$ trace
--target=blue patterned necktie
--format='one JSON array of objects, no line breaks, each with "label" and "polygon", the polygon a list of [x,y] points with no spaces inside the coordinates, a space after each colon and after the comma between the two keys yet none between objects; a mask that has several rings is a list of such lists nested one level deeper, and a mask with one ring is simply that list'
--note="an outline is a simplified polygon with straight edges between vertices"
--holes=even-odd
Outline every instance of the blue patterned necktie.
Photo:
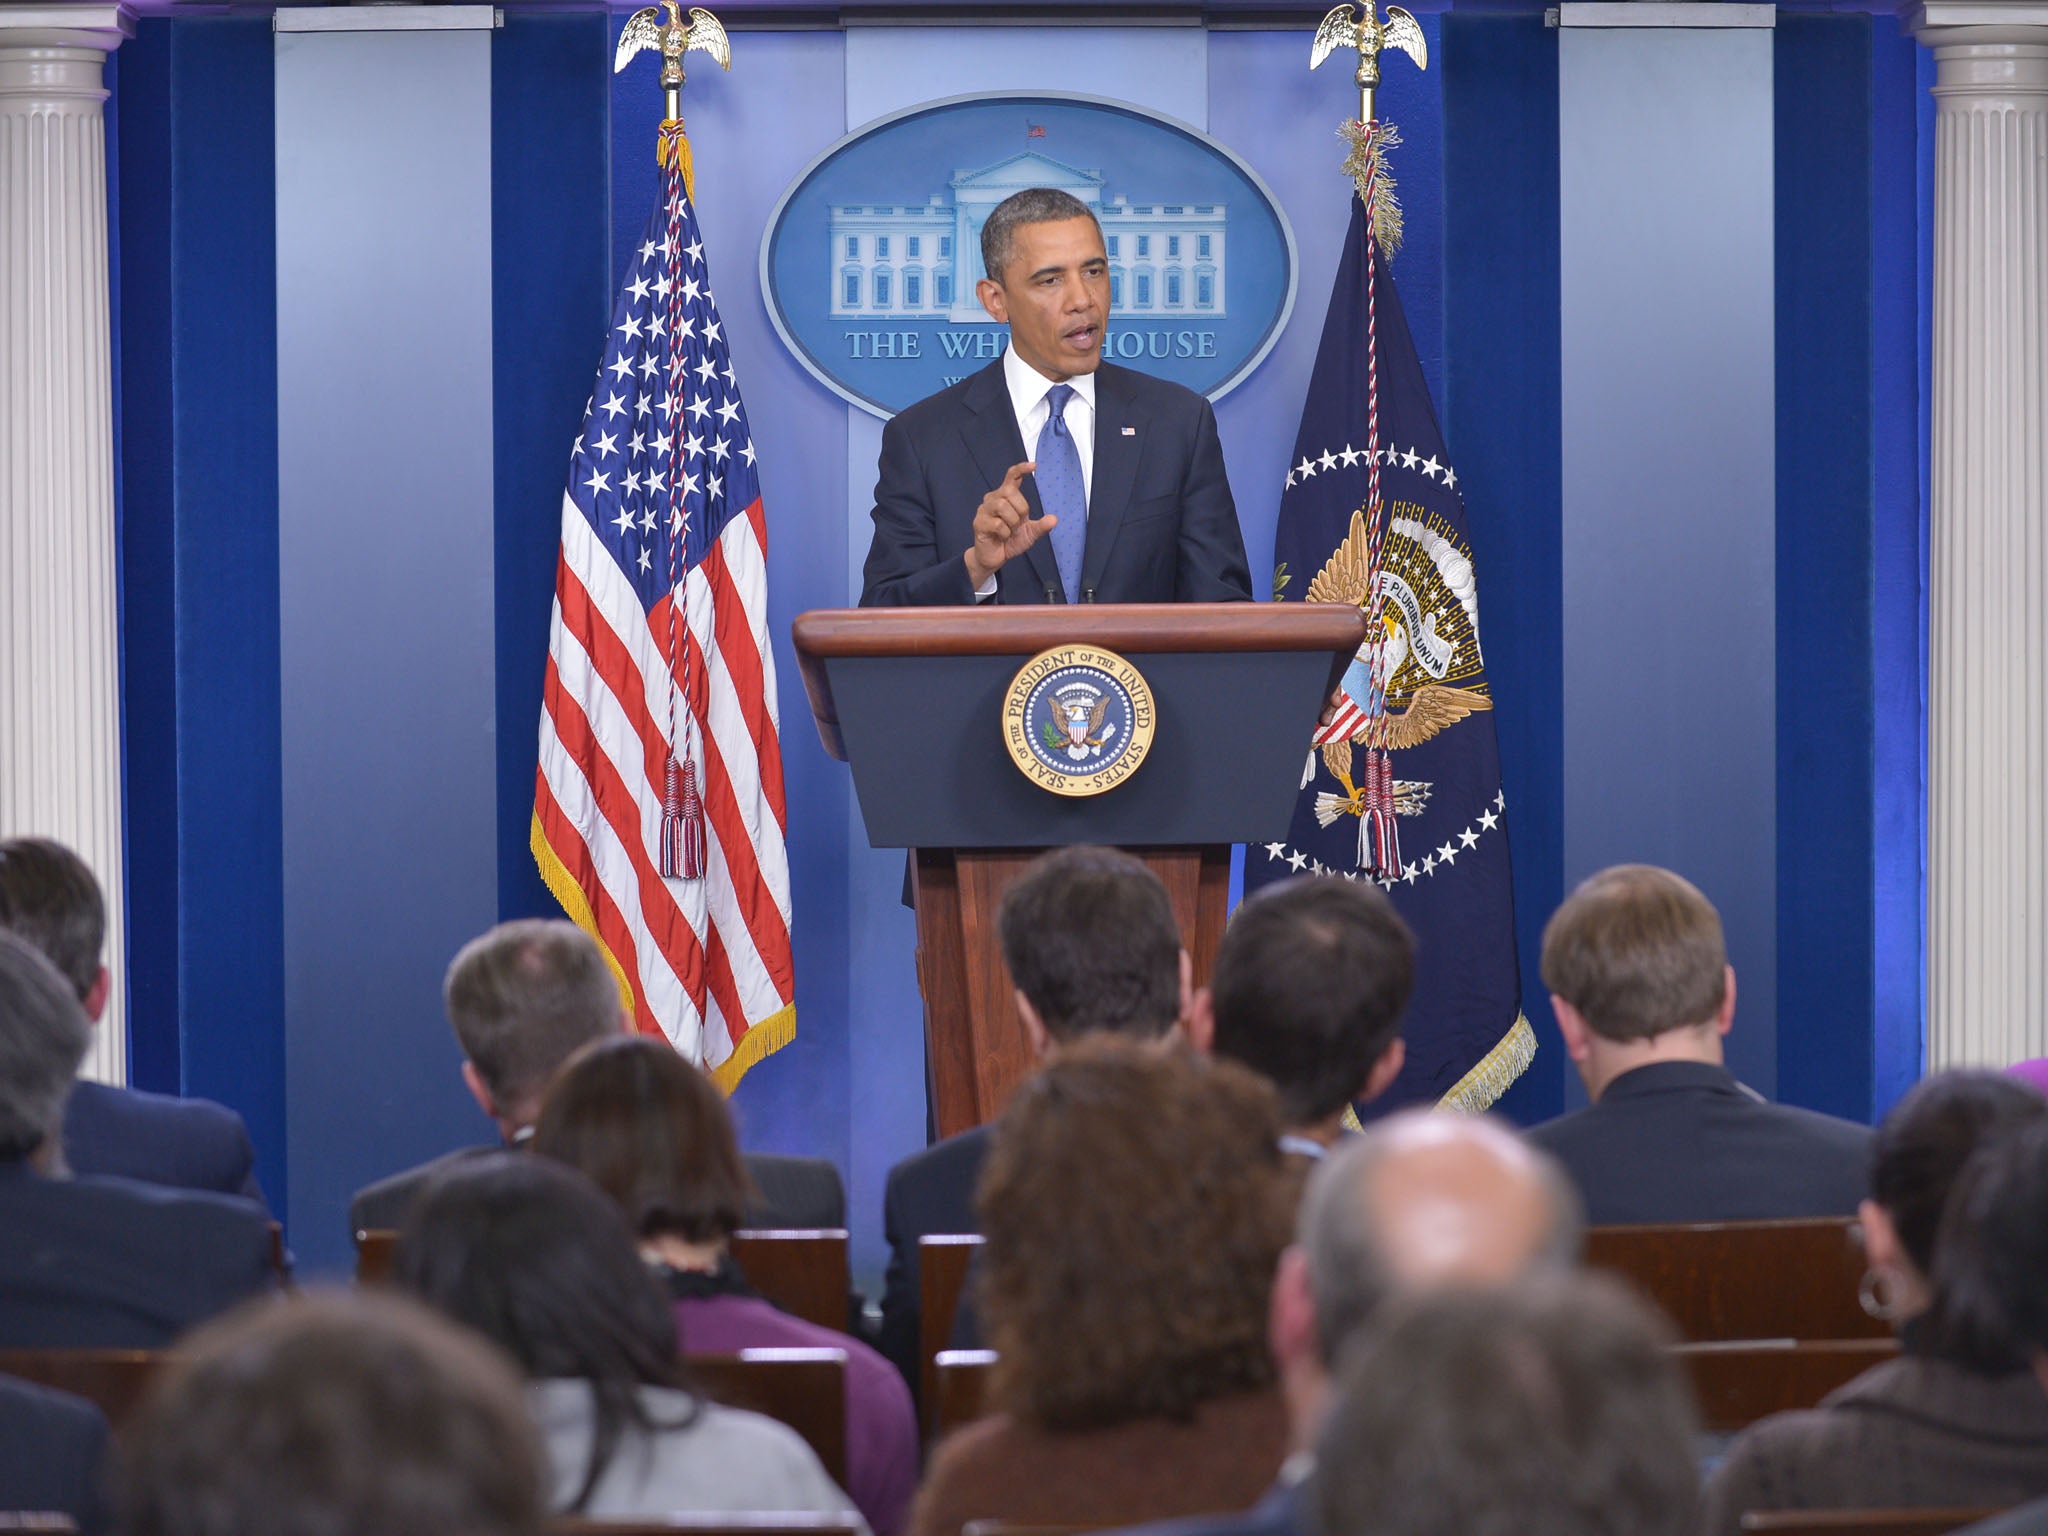
[{"label": "blue patterned necktie", "polygon": [[1035,478],[1043,511],[1059,519],[1048,536],[1068,603],[1077,603],[1086,536],[1087,497],[1077,448],[1063,413],[1076,391],[1068,384],[1055,384],[1045,396],[1050,414],[1037,440]]}]

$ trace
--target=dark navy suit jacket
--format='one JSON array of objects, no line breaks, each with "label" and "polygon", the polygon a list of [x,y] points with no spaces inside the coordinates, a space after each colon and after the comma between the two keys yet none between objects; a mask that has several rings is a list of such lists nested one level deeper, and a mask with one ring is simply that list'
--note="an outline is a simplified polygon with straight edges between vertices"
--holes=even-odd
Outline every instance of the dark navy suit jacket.
[{"label": "dark navy suit jacket", "polygon": [[[1094,454],[1081,585],[1090,600],[1104,603],[1247,600],[1252,596],[1245,552],[1212,410],[1206,399],[1179,385],[1104,363],[1096,377]],[[976,600],[962,557],[973,541],[972,522],[980,502],[1026,454],[1000,360],[898,414],[884,428],[873,514],[874,534],[864,573],[863,606],[972,604]],[[998,572],[997,599],[1004,603],[1042,603],[1061,590],[1052,548],[1044,539]],[[1022,487],[1035,515],[1042,513],[1035,484],[1027,475]]]},{"label": "dark navy suit jacket", "polygon": [[260,1207],[238,1197],[178,1189],[111,1177],[47,1178],[21,1160],[0,1164],[0,1348],[165,1348],[188,1328],[277,1285],[269,1222]]},{"label": "dark navy suit jacket", "polygon": [[0,1375],[0,1510],[70,1514],[84,1536],[97,1536],[111,1525],[106,1480],[108,1426],[99,1409],[84,1399]]},{"label": "dark navy suit jacket", "polygon": [[1867,1192],[1872,1133],[1868,1127],[1764,1099],[1720,1067],[1702,1063],[1668,1062],[1639,1067],[1611,1081],[1597,1103],[1531,1129],[1529,1139],[1559,1159],[1582,1192],[1590,1224],[1677,1223],[1851,1215]]},{"label": "dark navy suit jacket", "polygon": [[64,1116],[63,1137],[66,1163],[73,1173],[116,1176],[169,1186],[237,1195],[265,1204],[254,1171],[254,1150],[241,1116],[210,1100],[171,1097],[81,1080],[73,1085]]},{"label": "dark navy suit jacket", "polygon": [[[845,1227],[846,1208],[844,1183],[835,1165],[821,1158],[752,1153],[744,1155],[744,1163],[761,1197],[745,1216],[748,1227],[806,1229]],[[504,1149],[502,1145],[464,1148],[390,1176],[358,1191],[350,1203],[351,1231],[401,1228],[415,1198],[441,1173],[479,1155]]]},{"label": "dark navy suit jacket", "polygon": [[[885,1278],[879,1346],[917,1392],[921,1383],[919,1242],[927,1235],[978,1234],[981,1230],[973,1200],[992,1140],[993,1125],[982,1125],[939,1142],[903,1160],[890,1170],[885,1186],[884,1209],[885,1233],[890,1249]],[[967,1347],[974,1329],[955,1326],[954,1347]]]}]

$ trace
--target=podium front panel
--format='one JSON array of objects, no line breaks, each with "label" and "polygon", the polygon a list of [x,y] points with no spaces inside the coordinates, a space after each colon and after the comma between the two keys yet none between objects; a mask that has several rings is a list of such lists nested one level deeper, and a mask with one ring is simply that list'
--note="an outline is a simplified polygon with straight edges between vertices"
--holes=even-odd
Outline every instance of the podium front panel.
[{"label": "podium front panel", "polygon": [[1129,779],[1099,796],[1066,799],[1028,780],[1004,747],[1003,698],[1027,655],[840,657],[826,663],[870,843],[877,847],[1027,848],[1093,843],[1126,847],[1269,842],[1286,837],[1315,720],[1346,659],[1318,652],[1212,652],[1133,655],[1155,701],[1156,727],[1149,755]]}]

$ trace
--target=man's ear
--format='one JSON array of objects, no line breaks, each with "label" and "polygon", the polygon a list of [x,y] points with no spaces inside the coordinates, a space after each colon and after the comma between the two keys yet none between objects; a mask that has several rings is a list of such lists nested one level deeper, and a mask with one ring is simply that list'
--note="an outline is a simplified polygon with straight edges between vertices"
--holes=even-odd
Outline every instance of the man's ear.
[{"label": "man's ear", "polygon": [[1731,1030],[1736,1004],[1736,976],[1732,965],[1725,965],[1724,1001],[1714,1020],[1716,1034],[1726,1036]]},{"label": "man's ear", "polygon": [[110,971],[103,964],[98,970],[93,982],[81,1004],[90,1022],[97,1024],[102,1018],[109,998],[111,987]]},{"label": "man's ear", "polygon": [[1556,994],[1552,994],[1551,1002],[1568,1058],[1576,1062],[1584,1062],[1590,1055],[1592,1048],[1592,1031],[1576,1008]]},{"label": "man's ear", "polygon": [[619,1018],[619,1030],[628,1035],[637,1034],[637,1026],[631,1010],[622,1003]]},{"label": "man's ear", "polygon": [[462,1062],[461,1073],[463,1082],[485,1116],[495,1121],[500,1118],[495,1100],[472,1062],[466,1059]]},{"label": "man's ear", "polygon": [[1016,1012],[1024,1026],[1033,1059],[1041,1061],[1047,1058],[1051,1051],[1054,1043],[1039,1014],[1021,989],[1013,989],[1013,1001]]},{"label": "man's ear", "polygon": [[1179,952],[1178,961],[1179,1002],[1178,1017],[1183,1020],[1188,1019],[1194,1000],[1194,993],[1191,955],[1184,946]]},{"label": "man's ear", "polygon": [[1315,1307],[1309,1283],[1306,1252],[1297,1243],[1284,1250],[1278,1263],[1269,1303],[1269,1350],[1284,1373],[1301,1362],[1317,1360],[1319,1354]]},{"label": "man's ear", "polygon": [[1180,1027],[1190,1049],[1195,1055],[1207,1057],[1213,1053],[1215,1026],[1212,993],[1206,986],[1193,992]]},{"label": "man's ear", "polygon": [[1405,1040],[1398,1035],[1374,1062],[1358,1095],[1360,1102],[1370,1102],[1389,1088],[1405,1064]]},{"label": "man's ear", "polygon": [[1897,1268],[1906,1257],[1890,1215],[1874,1201],[1866,1198],[1859,1204],[1857,1215],[1867,1260],[1872,1269]]},{"label": "man's ear", "polygon": [[977,280],[975,287],[976,295],[986,312],[996,321],[1007,324],[1009,320],[1006,293],[1000,284],[988,278]]}]

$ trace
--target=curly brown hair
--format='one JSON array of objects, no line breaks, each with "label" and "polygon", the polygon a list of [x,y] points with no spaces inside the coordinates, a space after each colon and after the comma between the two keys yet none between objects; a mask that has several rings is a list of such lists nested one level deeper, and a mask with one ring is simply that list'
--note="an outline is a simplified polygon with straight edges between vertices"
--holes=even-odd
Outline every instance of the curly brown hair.
[{"label": "curly brown hair", "polygon": [[999,1358],[991,1388],[996,1405],[1018,1419],[1056,1430],[1095,1428],[1153,1415],[1185,1420],[1209,1399],[1268,1386],[1275,1376],[1266,1340],[1267,1301],[1278,1257],[1289,1241],[1297,1187],[1277,1143],[1283,1124],[1272,1086],[1233,1063],[1197,1059],[1180,1051],[1103,1036],[1074,1043],[1019,1088],[1003,1115],[977,1197],[986,1241],[976,1300]]}]

